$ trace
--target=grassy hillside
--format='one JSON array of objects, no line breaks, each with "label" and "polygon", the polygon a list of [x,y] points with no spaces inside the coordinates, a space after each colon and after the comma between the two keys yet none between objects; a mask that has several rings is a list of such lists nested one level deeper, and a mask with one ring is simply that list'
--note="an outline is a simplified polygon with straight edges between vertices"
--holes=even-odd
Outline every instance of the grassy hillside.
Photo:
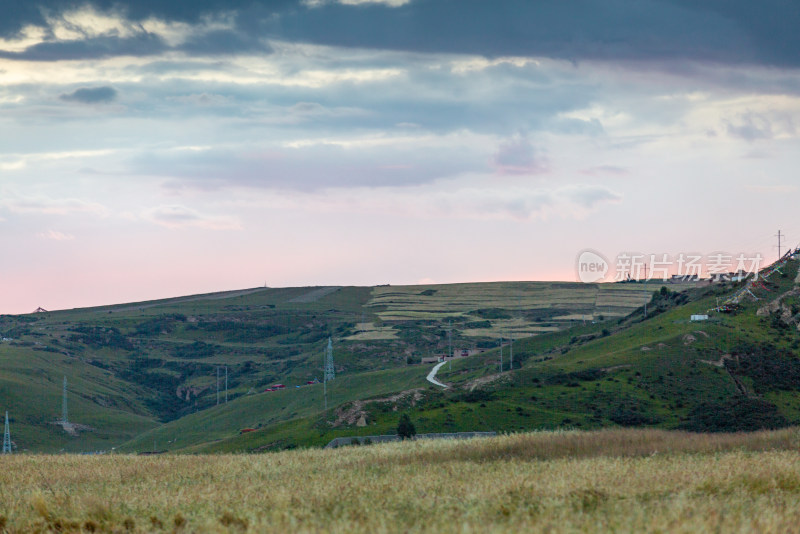
[{"label": "grassy hillside", "polygon": [[[147,391],[114,377],[113,373],[100,367],[54,352],[47,351],[40,347],[13,347],[3,344],[0,348],[2,367],[0,386],[1,410],[9,410],[12,438],[19,451],[53,450],[78,451],[106,450],[117,445],[125,438],[129,439],[154,426],[156,422],[142,403]],[[53,422],[61,418],[63,382],[65,376],[68,382],[68,420],[89,427],[79,431],[77,436],[71,436]]]},{"label": "grassy hillside", "polygon": [[427,384],[404,394],[349,402],[329,412],[263,428],[253,434],[235,435],[194,448],[203,451],[248,451],[291,446],[319,445],[339,436],[393,433],[400,413],[409,412],[419,432],[476,431],[513,432],[534,429],[628,427],[656,427],[702,431],[754,430],[800,424],[800,373],[797,287],[798,263],[795,259],[752,292],[759,300],[747,300],[731,313],[711,313],[710,321],[690,322],[691,314],[704,314],[738,289],[741,284],[721,284],[694,288],[680,293],[666,289],[651,295],[646,317],[644,306],[625,318],[586,324],[514,342],[514,371],[509,371],[510,346],[504,346],[504,370],[501,374],[499,348],[452,362],[441,369],[437,378],[451,386],[446,390]]},{"label": "grassy hillside", "polygon": [[[399,414],[408,411],[420,432],[551,429],[567,427],[650,426],[696,430],[725,430],[775,428],[800,422],[800,366],[798,362],[798,262],[793,260],[766,282],[751,288],[758,300],[746,300],[730,313],[712,313],[709,322],[691,323],[690,314],[706,312],[738,290],[741,284],[586,284],[520,282],[418,286],[262,288],[96,308],[0,317],[0,359],[0,399],[10,412],[18,449],[47,451],[122,448],[129,451],[257,451],[323,444],[338,436],[393,433]],[[449,341],[457,354],[466,349],[473,355],[452,361],[437,376],[451,387],[443,390],[424,380],[431,366],[419,364],[422,358],[447,352]],[[322,352],[330,336],[334,341],[337,378],[331,385],[326,411],[320,384],[306,384],[322,377]],[[69,377],[70,420],[89,427],[72,436],[53,424],[60,414],[61,377]],[[229,402],[217,405],[216,373],[227,367]],[[287,390],[264,393],[274,383],[286,384]]]},{"label": "grassy hillside", "polygon": [[[200,424],[192,439],[228,439],[243,426],[267,426],[304,417],[326,418],[314,386],[267,397],[261,392],[273,383],[283,383],[291,388],[322,377],[322,352],[329,336],[335,341],[336,371],[341,379],[332,387],[331,408],[361,398],[425,386],[426,369],[412,365],[423,357],[447,351],[449,333],[454,348],[476,351],[495,346],[499,336],[522,338],[622,315],[645,303],[657,284],[594,285],[521,282],[424,286],[260,288],[102,307],[0,317],[0,361],[0,411],[9,408],[15,442],[21,451],[97,450],[115,447],[148,429],[153,431],[134,442],[136,447],[169,442],[189,446],[194,441],[161,436],[174,430],[167,423],[187,418],[180,428],[191,428],[199,418],[211,421],[219,412],[226,423]],[[70,420],[93,428],[70,436],[53,423],[61,414],[61,379],[68,377],[70,397]],[[229,406],[217,408],[216,373],[223,365],[228,369]]]}]

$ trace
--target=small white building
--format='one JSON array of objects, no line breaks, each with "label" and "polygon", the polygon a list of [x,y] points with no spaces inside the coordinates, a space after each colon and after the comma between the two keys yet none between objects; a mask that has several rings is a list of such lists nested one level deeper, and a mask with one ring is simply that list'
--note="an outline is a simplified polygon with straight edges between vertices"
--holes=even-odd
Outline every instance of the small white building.
[{"label": "small white building", "polygon": [[701,321],[705,321],[709,319],[709,315],[705,314],[695,314],[691,315],[690,320],[692,322]]}]

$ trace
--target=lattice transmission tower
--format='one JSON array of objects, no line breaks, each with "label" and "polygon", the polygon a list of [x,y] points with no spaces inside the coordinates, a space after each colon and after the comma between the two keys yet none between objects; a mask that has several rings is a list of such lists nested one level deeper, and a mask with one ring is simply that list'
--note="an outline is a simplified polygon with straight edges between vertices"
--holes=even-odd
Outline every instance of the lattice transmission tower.
[{"label": "lattice transmission tower", "polygon": [[335,373],[333,357],[332,342],[331,338],[329,336],[325,357],[324,380],[327,381],[335,379]]},{"label": "lattice transmission tower", "polygon": [[323,391],[324,399],[324,408],[327,412],[328,405],[327,398],[327,381],[335,379],[335,373],[333,360],[332,341],[330,337],[324,355]]},{"label": "lattice transmission tower", "polygon": [[8,411],[5,411],[5,423],[2,454],[10,454],[12,451],[9,422]]}]

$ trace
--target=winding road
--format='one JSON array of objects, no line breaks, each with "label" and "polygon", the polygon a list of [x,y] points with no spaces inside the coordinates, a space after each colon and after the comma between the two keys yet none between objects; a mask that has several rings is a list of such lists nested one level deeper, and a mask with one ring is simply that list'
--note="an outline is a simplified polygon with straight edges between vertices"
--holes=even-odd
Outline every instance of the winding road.
[{"label": "winding road", "polygon": [[440,382],[435,378],[436,374],[441,367],[448,362],[440,362],[434,366],[427,376],[427,380],[433,384],[445,388],[450,387]]}]

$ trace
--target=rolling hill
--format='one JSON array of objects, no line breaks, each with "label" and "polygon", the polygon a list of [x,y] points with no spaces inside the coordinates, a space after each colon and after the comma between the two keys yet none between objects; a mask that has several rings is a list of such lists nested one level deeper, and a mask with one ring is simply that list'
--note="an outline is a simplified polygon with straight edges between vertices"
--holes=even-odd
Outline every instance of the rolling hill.
[{"label": "rolling hill", "polygon": [[[773,386],[771,362],[780,361],[781,372],[794,372],[798,335],[794,316],[797,261],[791,261],[765,284],[759,301],[745,302],[732,314],[715,314],[700,326],[688,320],[691,313],[704,312],[738,289],[735,284],[588,284],[544,282],[511,282],[417,286],[261,288],[103,307],[0,317],[0,399],[10,412],[13,437],[19,451],[87,451],[117,448],[126,451],[255,451],[324,444],[334,437],[392,432],[401,411],[410,413],[420,432],[471,430],[511,431],[559,427],[650,426],[709,429],[713,413],[769,413],[746,424],[774,427],[800,421],[794,382]],[[473,355],[448,363],[438,377],[452,387],[442,390],[425,381],[429,368],[420,359],[447,352],[448,341]],[[329,384],[327,411],[322,392],[322,355],[329,336],[334,340],[337,378]],[[53,423],[60,417],[62,377],[67,376],[70,421],[84,425],[72,436]],[[504,344],[504,371],[499,373],[500,339],[513,337],[514,369],[508,372],[509,343]],[[228,397],[217,395],[217,373],[227,367]],[[770,316],[763,305],[779,295],[784,299]],[[286,384],[286,390],[263,392],[275,383]]]}]

